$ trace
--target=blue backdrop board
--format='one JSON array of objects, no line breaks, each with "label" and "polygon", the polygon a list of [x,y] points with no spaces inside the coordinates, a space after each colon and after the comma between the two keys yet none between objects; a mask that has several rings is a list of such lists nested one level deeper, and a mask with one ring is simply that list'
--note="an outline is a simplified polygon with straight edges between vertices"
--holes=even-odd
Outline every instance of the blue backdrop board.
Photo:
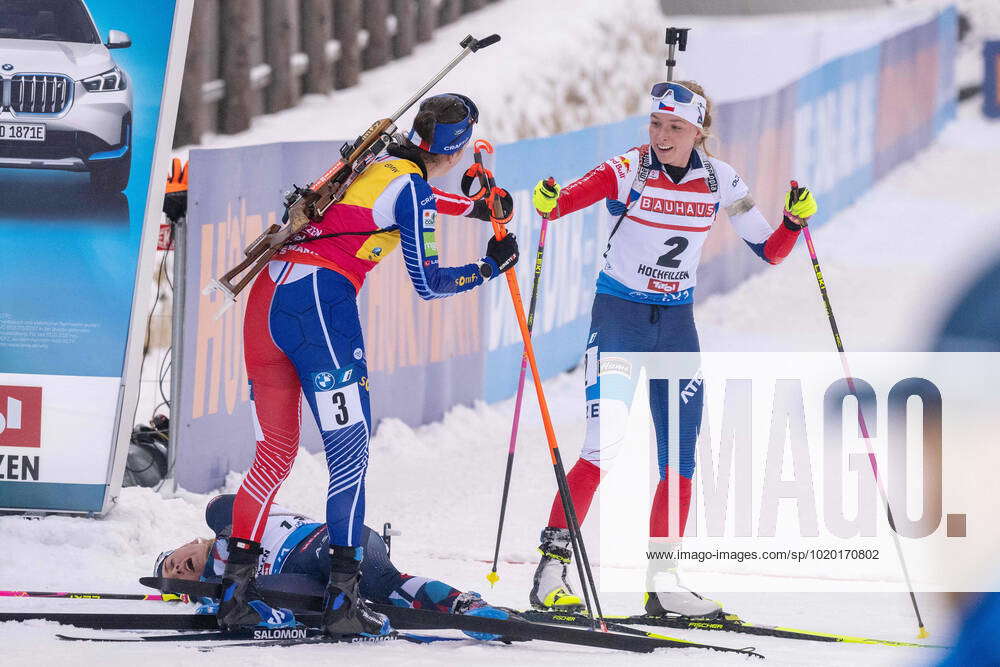
[{"label": "blue backdrop board", "polygon": [[124,449],[117,446],[127,437],[138,387],[136,352],[142,343],[153,253],[191,13],[190,0],[44,0],[0,7],[4,29],[0,39],[0,81],[13,104],[0,112],[0,236],[0,266],[0,508],[85,512],[104,512],[120,486]]}]

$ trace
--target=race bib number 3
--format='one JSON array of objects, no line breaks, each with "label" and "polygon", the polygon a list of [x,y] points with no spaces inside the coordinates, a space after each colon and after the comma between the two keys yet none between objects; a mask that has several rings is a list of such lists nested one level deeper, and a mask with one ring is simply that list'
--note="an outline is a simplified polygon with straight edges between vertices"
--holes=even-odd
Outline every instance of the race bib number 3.
[{"label": "race bib number 3", "polygon": [[329,431],[341,429],[355,424],[364,420],[357,383],[352,383],[330,391],[316,391],[315,396],[322,430]]}]

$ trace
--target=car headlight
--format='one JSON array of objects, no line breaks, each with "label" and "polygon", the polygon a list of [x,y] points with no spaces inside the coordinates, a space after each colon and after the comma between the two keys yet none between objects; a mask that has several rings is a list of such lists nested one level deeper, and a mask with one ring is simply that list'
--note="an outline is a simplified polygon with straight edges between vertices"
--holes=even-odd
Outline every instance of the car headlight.
[{"label": "car headlight", "polygon": [[98,75],[83,79],[82,83],[86,90],[90,92],[103,92],[124,90],[126,87],[126,80],[124,74],[121,69],[116,66],[112,69]]}]

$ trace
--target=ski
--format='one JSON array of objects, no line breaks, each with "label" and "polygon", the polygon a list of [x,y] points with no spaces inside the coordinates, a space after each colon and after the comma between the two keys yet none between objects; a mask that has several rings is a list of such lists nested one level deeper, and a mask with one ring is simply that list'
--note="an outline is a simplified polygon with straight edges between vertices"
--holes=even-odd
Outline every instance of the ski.
[{"label": "ski", "polygon": [[442,629],[451,628],[499,635],[505,640],[540,640],[568,644],[646,653],[652,652],[659,648],[695,648],[763,657],[751,648],[740,648],[724,647],[662,636],[638,636],[634,633],[604,632],[570,628],[532,622],[521,618],[504,620],[482,617],[446,614],[425,610],[404,608],[375,604],[375,610],[388,616],[394,627],[413,629]]},{"label": "ski", "polygon": [[[517,612],[520,617],[531,622],[542,623],[548,623],[560,625],[569,625],[587,628],[591,628],[593,624],[590,616],[583,614],[574,614],[570,612],[543,612],[532,610]],[[637,628],[621,623],[608,620],[617,617],[604,615],[606,628],[610,631],[657,639],[664,639],[676,641],[686,641],[681,639],[669,637]]]},{"label": "ski", "polygon": [[284,639],[230,643],[211,646],[201,646],[200,650],[209,651],[219,648],[227,648],[257,646],[292,646],[312,644],[347,643],[377,643],[398,640],[419,644],[426,644],[440,642],[471,642],[476,641],[466,637],[445,637],[433,635],[420,635],[409,633],[401,633],[397,631],[385,636],[377,637],[354,636],[343,638],[332,638],[321,634],[301,639],[290,638]]},{"label": "ski", "polygon": [[[733,614],[723,614],[713,618],[696,618],[680,616],[668,616],[660,617],[644,615],[622,616],[605,616],[610,625],[623,626],[639,625],[680,629],[712,630],[789,639],[838,643],[851,643],[905,647],[935,648],[939,649],[951,647],[939,645],[857,637],[775,626],[759,625],[748,622]],[[592,623],[589,615],[557,612],[529,610],[518,612],[525,619],[537,622],[558,623],[586,627]]]},{"label": "ski", "polygon": [[[751,648],[730,648],[663,636],[639,636],[633,633],[611,632],[597,632],[531,622],[520,618],[505,620],[483,617],[448,614],[425,610],[374,604],[373,609],[386,615],[394,628],[403,630],[426,629],[453,629],[499,635],[504,640],[539,640],[636,652],[651,652],[658,648],[696,648],[727,652],[733,652],[762,657]],[[142,577],[139,583],[169,593],[185,593],[194,597],[219,597],[222,589],[218,584],[152,577]],[[306,620],[298,610],[318,609],[322,600],[317,596],[283,593],[266,587],[266,576],[257,579],[264,598],[270,605],[290,607],[300,621]]]},{"label": "ski", "polygon": [[[387,615],[396,630],[446,629],[463,630],[499,635],[502,641],[522,641],[535,640],[644,653],[660,648],[698,648],[762,657],[751,648],[730,648],[656,635],[631,628],[613,628],[624,632],[598,632],[512,619],[508,620],[449,614],[383,605],[375,605],[376,610]],[[64,635],[65,640],[118,641],[187,641],[232,639],[273,643],[279,639],[291,642],[321,641],[317,635],[322,616],[314,613],[297,613],[297,619],[304,624],[304,628],[277,629],[273,631],[304,631],[303,635],[269,638],[263,635],[249,636],[218,632],[215,617],[211,615],[187,614],[106,614],[84,613],[32,613],[0,613],[0,621],[49,620],[76,627],[105,630],[200,630],[209,632],[163,635],[128,638]],[[262,633],[270,629],[250,629],[250,633]]]},{"label": "ski", "polygon": [[0,612],[0,622],[16,622],[34,620],[50,621],[79,628],[106,630],[218,630],[215,615],[165,613],[153,614],[38,612]]},{"label": "ski", "polygon": [[224,641],[237,643],[225,644],[226,647],[239,646],[277,645],[281,646],[294,645],[300,643],[378,643],[398,640],[422,644],[444,641],[464,641],[468,638],[442,637],[431,635],[419,635],[395,631],[383,636],[347,635],[335,637],[327,636],[321,628],[299,626],[287,628],[254,628],[243,630],[225,632],[221,631],[170,634],[166,635],[138,635],[131,637],[115,637],[103,635],[89,635],[85,636],[61,634],[55,635],[62,641],[89,641],[111,643],[172,642],[215,642]]}]

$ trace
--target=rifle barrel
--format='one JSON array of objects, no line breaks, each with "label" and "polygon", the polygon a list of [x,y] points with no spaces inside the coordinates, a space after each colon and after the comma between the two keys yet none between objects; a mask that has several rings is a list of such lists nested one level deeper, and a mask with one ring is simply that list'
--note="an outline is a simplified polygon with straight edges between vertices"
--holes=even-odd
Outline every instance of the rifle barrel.
[{"label": "rifle barrel", "polygon": [[[394,123],[416,102],[435,85],[463,59],[473,51],[476,42],[473,38],[470,43],[440,71],[414,95],[405,102],[389,119]],[[469,40],[471,35],[465,39]]]}]

